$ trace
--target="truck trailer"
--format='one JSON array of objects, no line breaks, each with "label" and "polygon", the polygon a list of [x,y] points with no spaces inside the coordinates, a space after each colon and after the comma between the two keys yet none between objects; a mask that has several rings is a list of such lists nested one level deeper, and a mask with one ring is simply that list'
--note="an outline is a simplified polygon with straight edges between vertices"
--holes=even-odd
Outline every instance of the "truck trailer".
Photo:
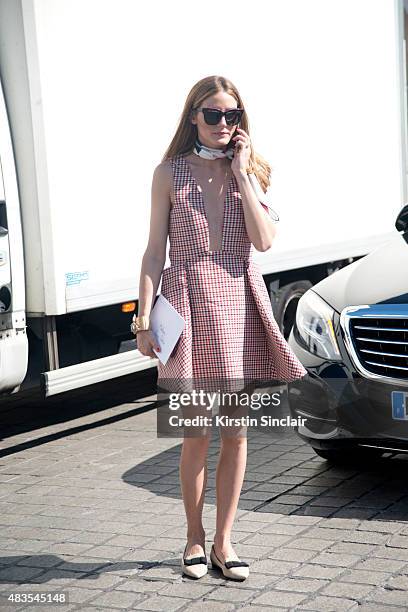
[{"label": "truck trailer", "polygon": [[229,5],[218,4],[216,21],[211,11],[195,13],[187,0],[141,3],[131,0],[0,0],[0,393],[4,396],[39,387],[45,397],[158,366],[157,361],[139,353],[129,325],[138,303],[140,267],[149,232],[152,175],[173,135],[186,97],[193,84],[206,75],[219,74],[230,78],[241,92],[250,121],[250,136],[255,149],[273,166],[268,196],[280,219],[272,248],[255,254],[269,292],[275,318],[287,339],[294,324],[298,299],[314,284],[386,243],[394,234],[394,220],[406,199],[406,91],[405,10],[403,0],[342,0],[287,0],[235,2],[232,21]]}]

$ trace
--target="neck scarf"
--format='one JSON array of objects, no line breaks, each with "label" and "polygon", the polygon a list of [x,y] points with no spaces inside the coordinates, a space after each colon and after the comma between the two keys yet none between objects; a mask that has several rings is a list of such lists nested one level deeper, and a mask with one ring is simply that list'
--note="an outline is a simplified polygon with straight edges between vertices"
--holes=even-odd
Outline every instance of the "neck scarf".
[{"label": "neck scarf", "polygon": [[225,157],[232,159],[234,155],[234,149],[231,145],[227,148],[225,147],[222,149],[211,148],[203,145],[197,137],[195,143],[194,147],[193,152],[203,158],[208,159],[215,159]]}]

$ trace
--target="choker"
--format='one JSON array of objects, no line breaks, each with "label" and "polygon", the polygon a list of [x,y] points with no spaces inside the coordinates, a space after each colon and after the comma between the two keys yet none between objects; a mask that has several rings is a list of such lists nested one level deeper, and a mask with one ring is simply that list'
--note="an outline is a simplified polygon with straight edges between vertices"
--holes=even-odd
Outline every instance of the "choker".
[{"label": "choker", "polygon": [[202,144],[197,137],[194,147],[193,152],[199,156],[206,159],[216,159],[226,157],[232,159],[234,155],[234,149],[231,145],[226,149],[219,149],[208,147]]}]

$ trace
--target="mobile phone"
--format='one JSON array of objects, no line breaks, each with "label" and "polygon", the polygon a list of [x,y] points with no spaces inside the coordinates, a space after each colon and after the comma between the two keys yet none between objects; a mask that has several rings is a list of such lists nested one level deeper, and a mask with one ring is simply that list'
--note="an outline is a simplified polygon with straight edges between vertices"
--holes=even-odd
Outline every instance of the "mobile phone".
[{"label": "mobile phone", "polygon": [[[237,129],[236,129],[231,139],[232,148],[235,149],[235,147],[237,143],[233,138],[238,134]],[[240,124],[237,124],[237,128],[240,128]]]}]

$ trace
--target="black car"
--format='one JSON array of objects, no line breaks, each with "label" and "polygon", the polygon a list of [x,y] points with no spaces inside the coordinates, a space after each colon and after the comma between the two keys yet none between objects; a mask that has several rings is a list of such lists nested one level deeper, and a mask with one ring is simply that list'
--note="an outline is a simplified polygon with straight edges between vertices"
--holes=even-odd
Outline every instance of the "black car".
[{"label": "black car", "polygon": [[317,454],[331,461],[381,456],[386,451],[408,452],[408,204],[400,211],[395,224],[398,232],[390,242],[329,276],[309,289],[298,302],[296,320],[288,339],[289,344],[308,372],[304,378],[288,385],[288,397],[290,410],[293,417],[304,416],[306,425],[296,428],[297,433],[313,447]]}]

